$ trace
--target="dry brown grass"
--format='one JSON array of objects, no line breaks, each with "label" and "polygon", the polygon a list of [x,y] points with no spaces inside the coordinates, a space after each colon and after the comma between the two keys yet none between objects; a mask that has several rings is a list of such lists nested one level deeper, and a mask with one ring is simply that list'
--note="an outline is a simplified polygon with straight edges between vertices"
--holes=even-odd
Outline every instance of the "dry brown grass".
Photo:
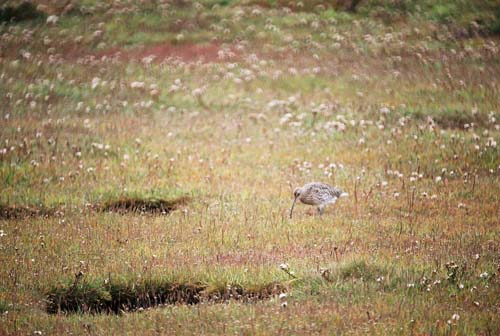
[{"label": "dry brown grass", "polygon": [[[152,334],[289,334],[498,334],[499,285],[499,226],[500,192],[498,39],[481,35],[459,39],[445,25],[418,14],[388,26],[376,16],[325,11],[288,11],[280,7],[194,5],[186,2],[159,15],[131,3],[105,9],[88,5],[91,16],[62,16],[57,25],[14,24],[0,27],[4,49],[0,63],[2,107],[0,111],[0,264],[0,333],[89,334],[137,333]],[[328,208],[321,219],[305,206],[299,206],[292,221],[287,218],[293,188],[310,181],[322,181],[342,187],[351,196]],[[200,16],[210,7],[209,26],[172,32],[168,28],[195,10]],[[214,57],[203,62],[182,55],[183,48],[213,37]],[[178,57],[146,60],[132,50],[154,51],[154,43],[167,43]],[[191,299],[171,301],[174,285],[191,293],[207,294],[195,307]],[[48,311],[136,311],[116,316],[93,314],[47,315]],[[132,52],[133,58],[91,57],[114,49]],[[260,302],[225,300],[235,295],[263,293]],[[127,300],[116,299],[121,290],[128,295]],[[143,216],[151,211],[169,216]],[[75,44],[82,53],[69,53]]]}]

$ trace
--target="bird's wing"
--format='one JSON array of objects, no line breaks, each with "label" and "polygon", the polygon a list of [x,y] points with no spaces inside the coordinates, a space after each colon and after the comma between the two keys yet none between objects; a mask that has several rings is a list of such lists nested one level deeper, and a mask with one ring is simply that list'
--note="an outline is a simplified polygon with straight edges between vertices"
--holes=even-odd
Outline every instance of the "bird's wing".
[{"label": "bird's wing", "polygon": [[341,197],[342,192],[340,189],[324,184],[322,184],[318,186],[319,192],[318,192],[321,196],[321,203],[325,204],[326,203],[335,203],[338,198]]},{"label": "bird's wing", "polygon": [[313,188],[317,190],[315,191],[319,194],[324,194],[326,198],[327,197],[332,197],[339,198],[342,192],[340,189],[336,188],[324,183],[314,183]]},{"label": "bird's wing", "polygon": [[336,188],[324,183],[318,182],[313,182],[307,184],[303,187],[304,191],[301,196],[301,201],[306,204],[315,205],[330,203],[333,203],[341,196],[342,192],[340,189]]},{"label": "bird's wing", "polygon": [[339,189],[334,187],[330,187],[329,190],[329,194],[334,197],[337,198],[339,198],[343,192]]},{"label": "bird's wing", "polygon": [[319,184],[314,187],[315,191],[316,196],[317,195],[319,203],[321,203],[321,204],[334,202],[338,197],[333,193],[332,192],[332,187],[329,186],[325,184]]}]

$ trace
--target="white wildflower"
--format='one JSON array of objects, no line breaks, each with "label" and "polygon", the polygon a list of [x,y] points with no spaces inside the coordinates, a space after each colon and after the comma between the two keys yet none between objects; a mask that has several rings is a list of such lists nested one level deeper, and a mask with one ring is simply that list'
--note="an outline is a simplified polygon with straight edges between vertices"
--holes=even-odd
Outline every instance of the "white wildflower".
[{"label": "white wildflower", "polygon": [[144,89],[145,87],[145,83],[143,82],[135,81],[131,83],[130,86],[133,89]]},{"label": "white wildflower", "polygon": [[280,269],[284,270],[288,270],[289,269],[289,265],[287,263],[283,263],[279,265]]},{"label": "white wildflower", "polygon": [[280,122],[279,120],[280,125],[283,125],[287,123],[293,116],[293,114],[289,113],[287,113],[281,117]]},{"label": "white wildflower", "polygon": [[91,88],[94,89],[98,86],[99,86],[99,85],[101,81],[99,77],[95,77],[92,79]]},{"label": "white wildflower", "polygon": [[53,25],[57,24],[57,23],[59,19],[60,18],[56,15],[49,15],[51,16],[47,17],[46,23],[49,24],[53,24]]},{"label": "white wildflower", "polygon": [[200,97],[204,92],[204,88],[197,88],[193,90],[192,89],[191,95],[192,93],[192,96],[196,97]]},{"label": "white wildflower", "polygon": [[386,107],[383,107],[379,109],[379,112],[382,114],[386,115],[390,113],[390,109]]}]

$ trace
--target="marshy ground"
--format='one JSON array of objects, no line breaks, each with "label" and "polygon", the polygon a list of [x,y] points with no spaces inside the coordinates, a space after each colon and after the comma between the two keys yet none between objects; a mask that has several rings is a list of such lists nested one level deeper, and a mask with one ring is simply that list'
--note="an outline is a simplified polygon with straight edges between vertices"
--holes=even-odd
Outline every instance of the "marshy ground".
[{"label": "marshy ground", "polygon": [[[498,1],[404,1],[364,0],[351,10],[351,2],[293,1],[76,1],[33,1],[19,12],[20,1],[7,1],[0,14],[0,334],[158,334],[394,334],[493,335],[500,334],[500,98],[500,17]],[[288,217],[294,188],[315,180],[339,186],[350,195],[327,208],[321,219],[305,205],[296,205],[292,221]]]}]

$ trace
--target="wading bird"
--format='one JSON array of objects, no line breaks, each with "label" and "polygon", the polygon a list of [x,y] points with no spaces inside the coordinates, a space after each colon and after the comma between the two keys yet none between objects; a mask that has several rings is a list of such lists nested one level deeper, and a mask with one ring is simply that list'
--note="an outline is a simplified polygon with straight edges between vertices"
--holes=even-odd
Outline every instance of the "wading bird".
[{"label": "wading bird", "polygon": [[303,187],[297,188],[294,191],[294,200],[292,206],[290,210],[290,218],[292,218],[292,213],[297,199],[303,203],[309,205],[317,206],[318,212],[321,217],[323,212],[323,208],[327,205],[331,203],[335,203],[337,200],[339,198],[348,196],[348,194],[337,188],[324,183],[318,182],[312,182],[304,185]]}]

